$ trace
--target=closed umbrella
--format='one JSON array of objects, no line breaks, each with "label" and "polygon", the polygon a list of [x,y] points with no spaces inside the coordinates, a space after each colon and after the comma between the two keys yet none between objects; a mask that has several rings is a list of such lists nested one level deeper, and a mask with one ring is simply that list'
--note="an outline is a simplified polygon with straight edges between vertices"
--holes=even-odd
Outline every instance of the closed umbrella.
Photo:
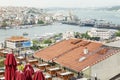
[{"label": "closed umbrella", "polygon": [[39,70],[40,71],[36,71],[34,75],[33,80],[45,80],[45,78],[42,72]]},{"label": "closed umbrella", "polygon": [[5,80],[15,80],[15,71],[17,70],[16,65],[17,67],[17,63],[13,54],[11,53],[7,54],[7,56],[5,62]]},{"label": "closed umbrella", "polygon": [[[16,78],[17,78],[20,72],[19,70],[16,70],[15,74]],[[16,79],[15,78],[15,80],[16,80]]]},{"label": "closed umbrella", "polygon": [[16,75],[16,80],[26,80],[25,74],[21,71],[20,71],[16,73],[17,77]]},{"label": "closed umbrella", "polygon": [[25,70],[24,74],[25,72],[25,76],[26,80],[32,80],[32,73],[29,67]]},{"label": "closed umbrella", "polygon": [[34,70],[32,66],[28,63],[29,64],[26,64],[23,70],[25,72],[28,67],[30,69],[32,74],[34,74]]}]

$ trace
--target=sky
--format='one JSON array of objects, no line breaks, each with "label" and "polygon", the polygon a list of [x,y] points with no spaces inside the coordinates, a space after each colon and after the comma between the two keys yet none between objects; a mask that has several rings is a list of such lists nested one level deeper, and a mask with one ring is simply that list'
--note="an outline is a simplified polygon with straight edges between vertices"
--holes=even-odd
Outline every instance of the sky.
[{"label": "sky", "polygon": [[80,8],[83,7],[81,8],[86,7],[109,7],[113,6],[120,5],[120,0],[0,0],[0,6],[20,6],[35,7],[43,8],[56,7],[61,7],[74,8],[72,7],[76,8]]}]

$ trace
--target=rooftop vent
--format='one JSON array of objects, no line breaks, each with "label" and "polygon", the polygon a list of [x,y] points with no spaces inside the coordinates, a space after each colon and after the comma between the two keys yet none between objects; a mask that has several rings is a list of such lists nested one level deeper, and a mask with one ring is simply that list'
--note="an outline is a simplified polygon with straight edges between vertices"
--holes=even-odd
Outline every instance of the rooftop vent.
[{"label": "rooftop vent", "polygon": [[88,52],[89,52],[87,47],[85,47],[84,51],[83,49],[84,54],[88,54]]},{"label": "rooftop vent", "polygon": [[72,41],[71,44],[76,44],[82,41],[83,40],[74,40],[76,41]]},{"label": "rooftop vent", "polygon": [[87,58],[85,57],[81,57],[79,60],[79,62],[81,62],[85,60]]}]

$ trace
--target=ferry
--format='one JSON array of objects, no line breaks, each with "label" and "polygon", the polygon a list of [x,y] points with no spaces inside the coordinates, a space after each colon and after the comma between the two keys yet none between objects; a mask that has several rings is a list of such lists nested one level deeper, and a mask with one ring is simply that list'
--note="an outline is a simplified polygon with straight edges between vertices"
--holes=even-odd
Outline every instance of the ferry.
[{"label": "ferry", "polygon": [[80,26],[85,26],[94,27],[95,23],[96,23],[96,19],[88,19],[90,20],[85,20],[80,22]]}]

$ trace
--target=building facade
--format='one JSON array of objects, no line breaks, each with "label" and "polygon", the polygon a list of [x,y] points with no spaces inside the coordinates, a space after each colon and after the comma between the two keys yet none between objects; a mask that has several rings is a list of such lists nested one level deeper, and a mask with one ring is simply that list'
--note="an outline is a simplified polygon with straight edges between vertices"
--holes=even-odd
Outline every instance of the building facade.
[{"label": "building facade", "polygon": [[75,32],[67,31],[64,33],[63,34],[63,39],[68,39],[75,38],[74,33]]},{"label": "building facade", "polygon": [[111,30],[103,29],[92,28],[91,31],[88,32],[88,36],[89,35],[92,37],[100,37],[101,40],[108,39],[112,38],[114,36],[115,32],[116,31]]},{"label": "building facade", "polygon": [[14,36],[5,40],[6,46],[7,48],[14,49],[27,48],[28,48],[32,46],[32,42],[27,38],[25,38],[21,36]]},{"label": "building facade", "polygon": [[88,67],[85,69],[84,68],[82,72],[85,74],[86,77],[91,77],[89,78],[96,77],[101,80],[108,80],[115,76],[116,75],[120,73],[119,70],[120,72],[120,62],[119,64],[120,56],[120,52],[116,54],[112,56],[111,56],[108,58],[92,66]]}]

